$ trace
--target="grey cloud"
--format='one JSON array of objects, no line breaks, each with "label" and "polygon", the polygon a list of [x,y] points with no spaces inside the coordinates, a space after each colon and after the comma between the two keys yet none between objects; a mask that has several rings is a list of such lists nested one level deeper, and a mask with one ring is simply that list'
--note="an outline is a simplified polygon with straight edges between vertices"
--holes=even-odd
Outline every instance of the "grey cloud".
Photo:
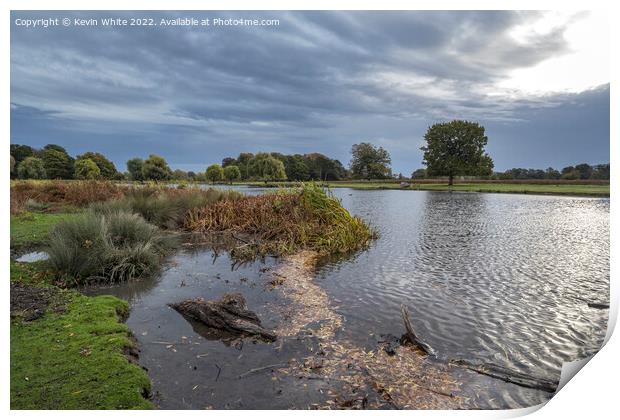
[{"label": "grey cloud", "polygon": [[[510,37],[510,30],[537,17],[535,12],[80,12],[72,15],[84,17],[126,16],[143,17],[243,17],[281,19],[278,27],[240,27],[205,30],[198,28],[52,28],[34,30],[11,26],[11,61],[12,142],[71,142],[73,148],[97,148],[117,154],[118,163],[149,147],[164,149],[180,165],[195,165],[222,159],[212,154],[231,155],[243,150],[278,149],[303,152],[313,150],[337,154],[345,163],[349,145],[363,139],[384,141],[396,150],[412,151],[411,160],[418,160],[416,143],[420,132],[431,121],[458,117],[484,120],[498,127],[515,127],[535,119],[540,109],[561,109],[572,100],[567,97],[513,99],[487,95],[486,89],[516,68],[531,66],[567,50],[562,27],[521,44]],[[12,12],[12,20],[19,17],[67,16],[66,12]],[[201,148],[209,149],[209,156],[197,157]],[[125,136],[123,151],[115,138]]]}]

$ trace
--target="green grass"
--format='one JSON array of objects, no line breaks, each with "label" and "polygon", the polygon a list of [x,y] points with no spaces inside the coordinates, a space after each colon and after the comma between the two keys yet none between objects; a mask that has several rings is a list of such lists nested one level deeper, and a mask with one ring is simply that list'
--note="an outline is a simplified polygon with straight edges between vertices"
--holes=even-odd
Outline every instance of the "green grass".
[{"label": "green grass", "polygon": [[[120,322],[120,318],[126,316],[129,309],[127,303],[111,296],[87,297],[75,292],[58,290],[44,317],[31,322],[25,322],[18,318],[11,320],[10,331],[10,393],[11,409],[148,409],[154,406],[144,395],[150,392],[150,381],[147,374],[139,367],[129,362],[122,352],[133,345],[128,327]],[[34,278],[41,268],[41,264],[12,263],[11,268],[11,280],[29,284],[46,284],[45,280]],[[51,307],[63,309],[55,312]]]},{"label": "green grass", "polygon": [[[609,184],[605,185],[597,184],[591,185],[569,184],[565,183],[557,184],[535,184],[501,183],[458,183],[452,186],[452,191],[473,192],[502,193],[531,194],[568,195],[582,196],[609,197],[610,193],[610,188]],[[447,183],[443,184],[427,183],[413,183],[408,187],[401,187],[399,182],[388,182],[372,181],[368,182],[352,181],[333,181],[325,184],[331,188],[346,188],[368,190],[390,189],[405,190],[449,191],[450,187]],[[282,187],[291,186],[295,184],[291,182],[272,184],[268,184],[251,182],[244,185],[260,187]]]},{"label": "green grass", "polygon": [[17,282],[23,284],[40,287],[52,286],[56,277],[51,271],[47,261],[41,261],[30,263],[24,263],[11,260],[10,263],[10,276],[11,282]]},{"label": "green grass", "polygon": [[164,257],[175,245],[174,238],[161,232],[159,228],[145,221],[141,216],[125,211],[111,211],[104,214],[87,212],[73,219],[59,222],[54,228],[45,249],[49,256],[49,264],[62,280],[71,285],[99,282],[109,283],[127,281],[152,274],[158,269]]},{"label": "green grass", "polygon": [[26,248],[32,246],[40,245],[45,242],[52,229],[58,222],[74,218],[78,215],[74,213],[35,213],[27,212],[19,215],[11,216],[10,225],[10,238],[11,248]]}]

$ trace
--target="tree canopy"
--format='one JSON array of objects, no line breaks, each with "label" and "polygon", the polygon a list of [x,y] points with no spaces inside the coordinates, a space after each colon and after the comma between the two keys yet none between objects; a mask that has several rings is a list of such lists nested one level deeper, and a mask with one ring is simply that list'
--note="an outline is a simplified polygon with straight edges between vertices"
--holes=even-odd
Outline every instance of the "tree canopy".
[{"label": "tree canopy", "polygon": [[42,160],[33,156],[29,156],[22,161],[17,167],[18,177],[22,179],[42,179],[46,178],[46,174],[44,165]]},{"label": "tree canopy", "polygon": [[140,158],[134,158],[127,161],[126,166],[132,180],[137,181],[144,181],[144,176],[143,171],[144,161]]},{"label": "tree canopy", "polygon": [[241,177],[241,173],[239,167],[235,165],[227,165],[227,166],[223,168],[224,176],[224,177],[227,181],[232,182],[240,179]]},{"label": "tree canopy", "polygon": [[355,178],[366,179],[378,179],[387,178],[392,175],[390,166],[391,164],[391,158],[389,152],[382,147],[376,147],[369,143],[363,142],[364,143],[354,144],[351,149],[352,158],[350,164],[350,169],[352,174]]},{"label": "tree canopy", "polygon": [[88,152],[77,156],[77,159],[90,159],[97,165],[100,170],[100,174],[102,178],[107,179],[112,179],[116,178],[117,174],[117,170],[113,162],[106,158],[103,154],[96,152]]},{"label": "tree canopy", "polygon": [[47,145],[40,154],[44,167],[45,167],[46,177],[52,179],[69,179],[73,178],[74,166],[73,168],[74,162],[72,157],[68,155],[64,148],[56,145]]},{"label": "tree canopy", "polygon": [[34,155],[35,151],[33,148],[27,145],[15,144],[10,144],[10,155],[14,157],[17,166],[21,162],[26,158]]},{"label": "tree canopy", "polygon": [[258,153],[249,161],[249,172],[250,176],[265,181],[284,180],[287,178],[283,162],[267,153]]},{"label": "tree canopy", "polygon": [[427,166],[427,173],[432,176],[448,176],[450,185],[452,185],[454,176],[492,175],[493,162],[490,156],[484,152],[488,141],[484,127],[477,123],[461,120],[454,120],[449,122],[435,124],[428,129],[424,137],[426,145],[420,148],[424,153],[424,162]]},{"label": "tree canopy", "polygon": [[168,180],[172,177],[172,172],[165,159],[157,155],[151,154],[148,159],[144,160],[142,173],[145,180],[149,180],[160,181]]},{"label": "tree canopy", "polygon": [[75,179],[90,180],[99,178],[101,173],[99,168],[93,160],[89,159],[78,159],[75,163]]},{"label": "tree canopy", "polygon": [[223,180],[224,176],[224,171],[220,165],[218,164],[213,164],[208,167],[205,174],[207,179],[213,183]]}]

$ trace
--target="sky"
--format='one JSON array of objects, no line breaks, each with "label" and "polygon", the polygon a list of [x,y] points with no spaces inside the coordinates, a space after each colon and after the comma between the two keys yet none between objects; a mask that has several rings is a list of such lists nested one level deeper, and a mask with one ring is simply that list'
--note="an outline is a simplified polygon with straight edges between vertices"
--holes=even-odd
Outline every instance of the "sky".
[{"label": "sky", "polygon": [[[52,143],[64,146],[73,156],[90,150],[105,153],[122,172],[128,159],[156,154],[165,157],[173,169],[204,171],[207,165],[242,152],[323,153],[348,165],[352,144],[369,141],[391,152],[393,172],[408,175],[422,164],[423,135],[431,124],[454,119],[476,120],[486,127],[488,150],[499,172],[513,167],[560,168],[582,162],[594,164],[609,162],[610,122],[609,72],[609,29],[606,17],[593,12],[480,11],[392,12],[63,12],[11,12],[11,142],[39,147]],[[153,26],[103,26],[103,18],[153,18]],[[215,25],[217,19],[278,20],[277,25]],[[196,26],[168,26],[175,18],[196,18]],[[93,19],[98,25],[78,26],[74,19]]]}]

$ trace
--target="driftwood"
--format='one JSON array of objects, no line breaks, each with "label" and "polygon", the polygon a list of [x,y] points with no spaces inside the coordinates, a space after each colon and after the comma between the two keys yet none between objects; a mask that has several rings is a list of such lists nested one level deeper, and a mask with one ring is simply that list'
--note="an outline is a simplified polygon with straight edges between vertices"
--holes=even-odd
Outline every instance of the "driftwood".
[{"label": "driftwood", "polygon": [[553,393],[557,390],[558,383],[548,379],[543,379],[519,372],[508,369],[504,367],[493,364],[481,363],[476,363],[461,359],[457,360],[450,360],[450,363],[460,366],[481,374],[498,379],[524,387],[540,390],[551,393]]},{"label": "driftwood", "polygon": [[401,304],[401,311],[405,328],[407,332],[402,337],[412,344],[416,346],[426,354],[428,355],[435,356],[435,352],[432,347],[420,339],[415,332],[411,323],[410,316],[408,311],[404,304]]},{"label": "driftwood", "polygon": [[245,336],[256,336],[268,341],[273,341],[277,338],[274,333],[263,328],[257,315],[253,312],[247,309],[246,302],[241,294],[235,293],[225,295],[218,301],[206,301],[202,298],[189,300],[174,304],[170,304],[171,307],[186,317],[202,323],[211,328]]},{"label": "driftwood", "polygon": [[603,303],[589,302],[587,303],[588,307],[596,309],[609,309],[610,305],[607,303]]}]

